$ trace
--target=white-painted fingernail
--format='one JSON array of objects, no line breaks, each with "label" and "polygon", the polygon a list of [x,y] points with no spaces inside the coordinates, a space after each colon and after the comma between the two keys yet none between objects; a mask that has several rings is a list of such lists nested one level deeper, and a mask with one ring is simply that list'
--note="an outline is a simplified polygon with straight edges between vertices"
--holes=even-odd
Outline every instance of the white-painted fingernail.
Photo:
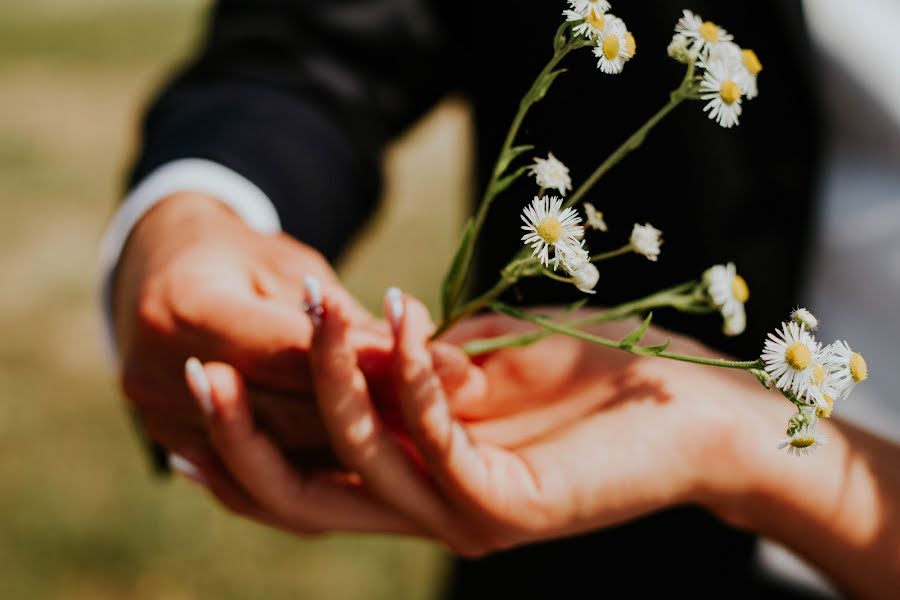
[{"label": "white-painted fingernail", "polygon": [[391,287],[387,289],[385,296],[385,305],[386,315],[392,328],[396,334],[399,329],[403,314],[404,308],[402,291],[396,287]]},{"label": "white-painted fingernail", "polygon": [[208,486],[208,480],[192,462],[180,455],[175,453],[170,453],[168,462],[173,471],[178,473],[188,479],[204,486]]},{"label": "white-painted fingernail", "polygon": [[308,275],[304,277],[304,285],[306,292],[306,297],[304,309],[309,316],[314,326],[317,327],[321,322],[323,311],[322,303],[323,299],[321,284],[317,277]]},{"label": "white-painted fingernail", "polygon": [[185,375],[190,385],[189,386],[197,397],[202,409],[207,415],[211,415],[214,409],[211,397],[211,387],[202,364],[196,357],[190,357],[185,364]]}]

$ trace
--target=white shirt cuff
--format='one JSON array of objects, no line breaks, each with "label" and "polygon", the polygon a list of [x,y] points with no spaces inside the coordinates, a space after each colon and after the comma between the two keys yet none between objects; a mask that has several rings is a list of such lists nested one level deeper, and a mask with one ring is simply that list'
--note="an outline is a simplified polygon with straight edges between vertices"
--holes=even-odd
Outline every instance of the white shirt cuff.
[{"label": "white shirt cuff", "polygon": [[99,269],[101,280],[101,303],[108,349],[113,357],[117,356],[112,315],[112,276],[126,242],[133,229],[146,213],[160,201],[175,193],[189,191],[207,194],[221,201],[230,208],[252,229],[265,234],[273,234],[281,231],[281,223],[275,207],[263,191],[245,177],[222,165],[205,159],[187,158],[166,163],[150,173],[131,190],[115,213],[102,238],[99,254]]}]

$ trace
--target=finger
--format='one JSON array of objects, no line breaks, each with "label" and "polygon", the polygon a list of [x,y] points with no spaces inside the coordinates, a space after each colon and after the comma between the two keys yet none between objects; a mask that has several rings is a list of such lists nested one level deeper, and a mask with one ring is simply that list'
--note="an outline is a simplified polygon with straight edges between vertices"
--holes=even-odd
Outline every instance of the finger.
[{"label": "finger", "polygon": [[230,476],[213,451],[207,444],[176,449],[169,453],[169,464],[172,470],[208,490],[227,508],[234,513],[250,518],[259,518],[263,517],[263,512]]},{"label": "finger", "polygon": [[440,380],[447,397],[452,411],[455,416],[462,419],[476,417],[483,411],[483,406],[488,393],[488,383],[483,371],[472,363],[462,349],[457,346],[443,342],[437,341],[429,345],[434,370]]},{"label": "finger", "polygon": [[338,454],[346,466],[359,474],[367,488],[382,501],[426,527],[440,537],[452,542],[459,532],[446,505],[435,492],[411,457],[384,426],[372,404],[364,376],[357,364],[356,355],[349,341],[350,324],[338,301],[329,302],[323,318],[315,334],[311,354],[316,393],[322,415]]},{"label": "finger", "polygon": [[279,519],[272,514],[266,512],[232,479],[211,448],[207,446],[187,448],[179,452],[172,452],[169,456],[169,464],[173,471],[196,483],[205,489],[230,512],[269,527],[289,531],[296,534],[307,535],[318,533],[317,531],[303,529]]},{"label": "finger", "polygon": [[206,408],[210,437],[222,461],[231,474],[265,511],[306,530],[336,530],[366,532],[418,533],[419,529],[408,520],[376,502],[360,489],[349,484],[336,482],[325,474],[303,475],[295,470],[266,435],[256,428],[250,412],[242,379],[236,370],[226,364],[208,364],[200,371],[188,368],[188,384]]},{"label": "finger", "polygon": [[482,457],[463,427],[453,417],[440,379],[435,371],[431,355],[426,346],[426,341],[433,327],[425,307],[416,300],[405,297],[399,310],[394,310],[396,335],[394,371],[395,383],[407,429],[433,474],[447,493],[466,504],[479,504],[487,487],[488,471]]}]

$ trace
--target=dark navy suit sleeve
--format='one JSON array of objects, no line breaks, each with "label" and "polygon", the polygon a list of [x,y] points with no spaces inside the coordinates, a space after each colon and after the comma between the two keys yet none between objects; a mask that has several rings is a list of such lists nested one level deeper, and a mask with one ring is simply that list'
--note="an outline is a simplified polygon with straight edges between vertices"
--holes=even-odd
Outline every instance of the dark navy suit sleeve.
[{"label": "dark navy suit sleeve", "polygon": [[371,211],[379,194],[379,154],[384,144],[426,110],[453,84],[452,70],[446,60],[447,20],[424,3],[407,0],[239,1],[221,0],[212,10],[209,28],[198,54],[152,103],[143,121],[140,150],[128,180],[131,186],[160,165],[182,158],[203,158],[218,162],[256,183],[275,205],[285,230],[332,258]]}]

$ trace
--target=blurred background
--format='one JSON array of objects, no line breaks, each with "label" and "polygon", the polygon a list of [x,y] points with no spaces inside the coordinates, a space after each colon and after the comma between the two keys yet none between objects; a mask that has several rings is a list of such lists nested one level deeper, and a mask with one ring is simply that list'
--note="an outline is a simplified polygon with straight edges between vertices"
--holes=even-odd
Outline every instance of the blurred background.
[{"label": "blurred background", "polygon": [[[96,248],[119,193],[122,174],[133,147],[136,119],[161,80],[191,49],[203,25],[207,0],[29,0],[0,0],[0,191],[4,215],[0,222],[0,575],[0,598],[356,598],[413,599],[434,597],[445,566],[444,555],[429,544],[361,536],[298,540],[229,517],[198,489],[183,481],[161,482],[152,478],[123,407],[102,340],[96,304]],[[821,235],[804,302],[826,320],[825,338],[848,337],[867,356],[873,377],[843,413],[888,435],[900,436],[897,357],[900,323],[895,314],[900,301],[900,85],[900,4],[894,0],[860,0],[851,7],[833,0],[809,0],[810,21],[824,49],[821,69],[835,128],[823,188]],[[435,303],[437,286],[469,193],[470,122],[463,102],[448,100],[388,152],[385,202],[378,217],[340,267],[348,287],[374,308],[388,282]],[[816,578],[772,546],[762,559],[791,577]],[[387,282],[379,259],[387,252],[404,256],[404,270],[392,270]],[[414,200],[427,192],[433,199],[426,212]]]}]

